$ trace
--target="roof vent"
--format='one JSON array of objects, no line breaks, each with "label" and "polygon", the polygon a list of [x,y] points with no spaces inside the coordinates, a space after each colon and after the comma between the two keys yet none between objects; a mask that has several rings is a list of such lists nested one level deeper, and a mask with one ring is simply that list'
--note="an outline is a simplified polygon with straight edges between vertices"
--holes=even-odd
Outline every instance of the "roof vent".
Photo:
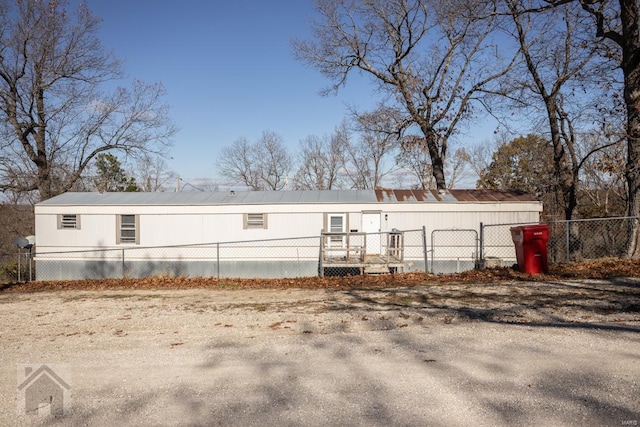
[{"label": "roof vent", "polygon": [[229,192],[229,196],[235,196],[236,194],[237,193],[233,190],[232,190],[230,191]]}]

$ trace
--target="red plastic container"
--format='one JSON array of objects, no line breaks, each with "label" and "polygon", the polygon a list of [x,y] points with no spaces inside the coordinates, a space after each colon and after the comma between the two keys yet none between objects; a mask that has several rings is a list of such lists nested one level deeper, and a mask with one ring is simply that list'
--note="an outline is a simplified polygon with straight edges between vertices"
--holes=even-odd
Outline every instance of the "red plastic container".
[{"label": "red plastic container", "polygon": [[526,273],[533,274],[548,273],[547,243],[549,235],[549,226],[544,224],[530,225],[514,227],[511,228],[512,239],[515,246],[517,262],[519,270]]}]

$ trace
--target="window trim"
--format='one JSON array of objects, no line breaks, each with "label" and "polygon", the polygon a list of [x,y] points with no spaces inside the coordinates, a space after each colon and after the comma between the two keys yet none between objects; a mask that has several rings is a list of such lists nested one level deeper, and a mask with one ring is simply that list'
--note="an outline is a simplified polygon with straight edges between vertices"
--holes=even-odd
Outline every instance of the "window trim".
[{"label": "window trim", "polygon": [[[345,233],[348,229],[348,217],[346,213],[326,213],[326,231],[330,233],[334,232],[339,233]],[[329,239],[329,244],[333,246],[336,245],[341,246],[345,246],[345,241],[344,236],[335,236],[331,235]],[[331,222],[332,218],[340,218],[342,222],[340,231],[336,231],[332,230],[332,226]]]},{"label": "window trim", "polygon": [[[116,244],[136,244],[136,245],[140,243],[140,226],[139,215],[135,214],[118,214],[116,217]],[[122,231],[126,230],[130,230],[130,228],[125,229],[121,228],[123,227],[122,218],[126,216],[132,216],[134,219],[133,227],[134,231],[134,237],[133,241],[129,241],[129,238],[123,241],[122,236]]]},{"label": "window trim", "polygon": [[[264,213],[244,213],[243,216],[243,229],[268,229],[268,214]],[[253,220],[250,221],[249,216],[256,216],[261,214],[262,219],[261,223],[257,221]]]},{"label": "window trim", "polygon": [[[61,230],[69,230],[80,229],[81,224],[80,221],[81,216],[77,214],[57,214],[57,228]],[[65,224],[69,224],[69,222],[65,221],[65,217],[74,217],[73,226],[65,226]]]}]

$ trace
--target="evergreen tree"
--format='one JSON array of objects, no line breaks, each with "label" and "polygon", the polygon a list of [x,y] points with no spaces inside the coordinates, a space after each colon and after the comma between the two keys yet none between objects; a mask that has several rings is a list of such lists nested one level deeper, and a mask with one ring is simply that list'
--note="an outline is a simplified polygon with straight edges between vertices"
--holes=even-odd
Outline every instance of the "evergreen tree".
[{"label": "evergreen tree", "polygon": [[141,191],[134,178],[128,175],[121,165],[121,163],[117,157],[110,153],[102,153],[97,156],[95,161],[96,175],[93,181],[95,186],[99,191],[114,192],[134,192]]}]

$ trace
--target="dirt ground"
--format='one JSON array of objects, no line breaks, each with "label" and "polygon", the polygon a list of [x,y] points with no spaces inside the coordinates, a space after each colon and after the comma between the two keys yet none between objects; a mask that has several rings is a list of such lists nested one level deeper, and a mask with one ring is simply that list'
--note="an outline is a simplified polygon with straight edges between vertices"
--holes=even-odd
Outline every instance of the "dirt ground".
[{"label": "dirt ground", "polygon": [[[93,319],[129,320],[133,313],[148,312],[145,317],[153,315],[155,320],[182,312],[215,313],[221,321],[213,326],[232,327],[249,330],[268,324],[270,330],[284,328],[302,332],[330,333],[340,331],[380,330],[405,327],[411,324],[435,324],[472,321],[532,324],[640,322],[640,279],[622,278],[618,279],[548,282],[505,282],[490,284],[455,283],[379,289],[230,289],[86,290],[22,293],[18,292],[0,293],[0,301],[3,305],[3,328],[24,321],[25,313],[42,328],[44,335],[61,336],[59,329],[46,331],[46,327],[66,329],[74,325],[74,308],[79,306],[96,313],[82,321],[89,325]],[[286,312],[299,320],[278,322]],[[111,313],[113,302],[117,302],[118,312]],[[20,310],[6,310],[12,305],[19,305]],[[22,332],[14,330],[17,339],[22,337]],[[12,331],[4,331],[3,337],[9,337]],[[36,321],[41,318],[50,320],[43,323]]]},{"label": "dirt ground", "polygon": [[[206,282],[172,278],[158,278],[133,281],[61,282],[8,285],[0,293],[0,425],[464,425],[639,425],[640,411],[640,278],[605,278],[576,279],[558,274],[526,279],[503,271],[484,271],[472,281],[460,276],[456,282],[415,276],[372,278],[349,278],[328,282],[308,281],[296,288],[286,281],[273,283],[244,281]],[[70,415],[41,417],[20,413],[18,386],[23,365],[50,365],[69,375],[73,396]],[[602,269],[592,275],[611,276]]]}]

